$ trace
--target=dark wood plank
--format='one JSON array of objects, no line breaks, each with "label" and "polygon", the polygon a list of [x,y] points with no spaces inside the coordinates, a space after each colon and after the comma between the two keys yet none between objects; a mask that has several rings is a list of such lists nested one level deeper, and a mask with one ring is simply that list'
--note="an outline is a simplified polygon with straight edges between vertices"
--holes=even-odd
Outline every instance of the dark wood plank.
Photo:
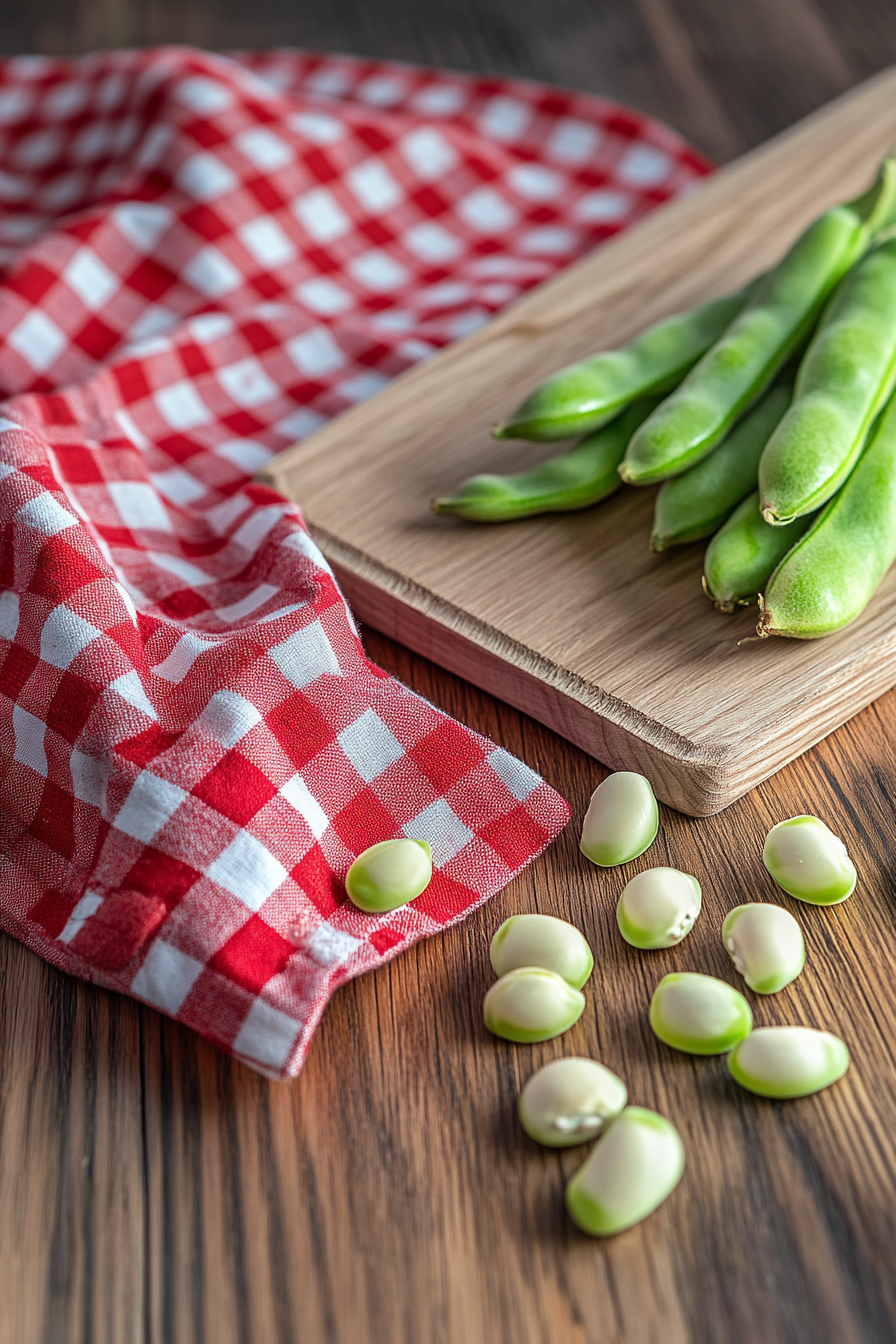
[{"label": "dark wood plank", "polygon": [[[1,1344],[336,1344],[352,1338],[368,1344],[544,1344],[891,1344],[896,1332],[894,1130],[896,1126],[896,990],[893,978],[896,695],[892,693],[723,815],[696,822],[665,811],[661,839],[649,858],[693,870],[704,884],[705,914],[679,952],[640,957],[619,942],[612,913],[621,877],[592,869],[577,853],[575,825],[509,890],[468,921],[338,992],[297,1084],[269,1084],[153,1012],[60,975],[7,938],[0,940],[0,1331]],[[292,1],[35,0],[0,13],[0,49],[72,51],[121,42],[190,41],[212,46],[302,44],[554,79],[626,99],[665,118],[722,158],[741,152],[896,57],[896,12],[887,0],[746,0],[732,8],[697,0],[440,0],[421,8],[400,0],[295,5]],[[717,933],[722,913],[736,902],[772,893],[758,854],[771,822],[804,809],[820,813],[845,836],[863,875],[853,900],[830,912],[794,907],[809,939],[809,967],[799,982],[772,1002],[753,1000],[759,1021],[808,1021],[841,1032],[854,1054],[850,1077],[825,1095],[791,1104],[762,1103],[728,1084],[721,1061],[693,1061],[660,1047],[644,1024],[651,985],[672,965],[730,975]],[[562,1184],[581,1158],[542,1152],[521,1133],[512,1114],[519,1084],[538,1063],[571,1051],[596,1054],[625,1077],[634,1100],[663,1109],[682,1129],[690,1158],[682,1188],[649,1222],[605,1245],[577,1235],[562,1212]],[[490,932],[509,912],[535,908],[572,918],[592,941],[598,962],[584,1019],[563,1040],[528,1049],[495,1042],[479,1023]],[[578,820],[602,770],[531,721],[374,634],[366,635],[370,654],[420,692],[525,758],[568,797]]]}]

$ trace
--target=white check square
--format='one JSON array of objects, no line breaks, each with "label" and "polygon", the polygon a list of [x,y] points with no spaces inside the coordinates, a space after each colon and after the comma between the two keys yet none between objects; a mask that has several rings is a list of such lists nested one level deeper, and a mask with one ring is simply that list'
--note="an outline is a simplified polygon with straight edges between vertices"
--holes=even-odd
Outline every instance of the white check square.
[{"label": "white check square", "polygon": [[404,749],[387,726],[372,709],[366,709],[363,714],[339,734],[338,741],[343,752],[364,781],[368,784],[404,754]]},{"label": "white check square", "polygon": [[264,1067],[279,1070],[285,1066],[303,1024],[276,1009],[261,999],[256,999],[234,1042],[234,1053],[245,1057]]},{"label": "white check square", "polygon": [[246,831],[240,831],[234,839],[207,870],[208,876],[232,894],[253,912],[257,911],[288,876],[287,871],[262,843]]},{"label": "white check square", "polygon": [[169,781],[159,777],[145,769],[137,777],[122,807],[113,821],[114,827],[136,839],[148,843],[169,820],[188,796],[181,788]]},{"label": "white check square", "polygon": [[151,946],[145,960],[130,986],[131,992],[137,997],[168,1013],[177,1013],[203,969],[202,963],[183,953],[167,942],[156,940]]}]

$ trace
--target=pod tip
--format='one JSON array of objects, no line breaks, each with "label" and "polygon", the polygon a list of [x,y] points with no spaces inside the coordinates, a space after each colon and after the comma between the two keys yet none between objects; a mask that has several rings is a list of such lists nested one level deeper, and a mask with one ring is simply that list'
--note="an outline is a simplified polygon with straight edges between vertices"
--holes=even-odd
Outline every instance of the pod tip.
[{"label": "pod tip", "polygon": [[491,427],[490,433],[493,438],[501,440],[512,437],[511,427],[509,422],[499,422]]},{"label": "pod tip", "polygon": [[760,593],[758,596],[758,604],[760,613],[756,633],[759,638],[764,639],[769,637],[777,633],[772,627],[772,621],[771,614],[766,605],[764,594]]},{"label": "pod tip", "polygon": [[658,554],[663,552],[668,547],[668,538],[664,535],[660,533],[653,533],[650,538],[649,546],[652,553]]}]

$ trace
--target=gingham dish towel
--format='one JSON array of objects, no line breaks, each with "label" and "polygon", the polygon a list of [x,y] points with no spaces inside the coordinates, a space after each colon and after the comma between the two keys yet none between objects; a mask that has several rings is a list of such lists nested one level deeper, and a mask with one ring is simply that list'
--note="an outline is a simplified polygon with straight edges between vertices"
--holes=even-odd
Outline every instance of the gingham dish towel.
[{"label": "gingham dish towel", "polygon": [[[293,52],[231,57],[165,50],[0,61],[0,525],[0,917],[3,927],[56,966],[154,1005],[257,1068],[278,1077],[297,1073],[327,999],[338,984],[457,920],[501,888],[563,828],[567,805],[525,765],[410,692],[365,659],[348,609],[297,508],[250,478],[272,455],[483,321],[522,292],[696,181],[707,167],[669,130],[606,102],[536,86]],[[342,881],[353,856],[373,842],[401,834],[431,842],[436,874],[425,895],[393,915],[366,917],[347,902]]]}]

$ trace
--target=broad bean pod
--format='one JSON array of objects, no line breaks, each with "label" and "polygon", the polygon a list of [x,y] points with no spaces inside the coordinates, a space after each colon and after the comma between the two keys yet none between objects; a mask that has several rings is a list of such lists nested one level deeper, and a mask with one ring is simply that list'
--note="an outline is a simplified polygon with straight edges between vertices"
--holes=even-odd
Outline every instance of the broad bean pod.
[{"label": "broad bean pod", "polygon": [[703,587],[706,594],[720,611],[732,614],[738,607],[755,603],[778,565],[811,525],[812,517],[798,518],[785,526],[771,526],[761,516],[759,491],[754,491],[735,511],[710,542],[704,561]]},{"label": "broad bean pod", "polygon": [[654,412],[635,434],[619,470],[626,482],[645,485],[687,469],[710,451],[806,341],[829,294],[870,243],[874,235],[891,222],[896,206],[896,164],[889,158],[882,165],[875,185],[858,200],[830,208],[803,232],[780,262],[766,274],[747,304],[677,388]]},{"label": "broad bean pod", "polygon": [[436,514],[456,516],[479,522],[503,522],[549,512],[571,511],[586,508],[615,492],[622,485],[617,469],[631,436],[657,402],[657,397],[633,403],[616,419],[584,438],[573,448],[546,461],[529,471],[511,475],[483,474],[470,477],[460,485],[455,494],[435,499],[430,506]]},{"label": "broad bean pod", "polygon": [[495,438],[557,441],[588,432],[611,419],[634,400],[672,389],[713,343],[743,307],[755,285],[755,281],[735,294],[716,299],[683,313],[676,314],[649,327],[624,348],[602,352],[562,369],[535,388],[509,419],[491,430]]},{"label": "broad bean pod", "polygon": [[820,508],[842,485],[855,464],[872,423],[896,383],[896,237],[872,249],[844,279],[830,301],[798,370],[792,405],[769,440],[758,468],[763,515],[768,523],[779,524]]},{"label": "broad bean pod", "polygon": [[657,495],[650,549],[659,553],[671,546],[710,537],[723,525],[737,506],[757,485],[759,459],[771,435],[790,403],[793,386],[789,382],[774,386],[735,427],[724,441],[699,463],[682,474],[664,482]]},{"label": "broad bean pod", "polygon": [[896,395],[878,420],[865,450],[849,478],[771,575],[762,599],[758,635],[807,639],[822,637],[841,629],[862,613],[896,556]]}]

